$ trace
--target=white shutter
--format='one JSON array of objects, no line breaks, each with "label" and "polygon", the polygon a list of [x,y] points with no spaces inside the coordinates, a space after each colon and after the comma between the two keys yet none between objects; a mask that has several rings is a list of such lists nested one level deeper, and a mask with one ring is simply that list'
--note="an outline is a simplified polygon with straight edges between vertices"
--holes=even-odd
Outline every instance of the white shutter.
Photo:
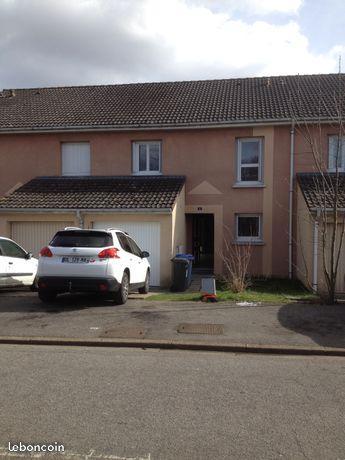
[{"label": "white shutter", "polygon": [[90,144],[87,142],[83,142],[81,143],[62,143],[62,175],[69,176],[73,175],[80,176],[90,175],[91,170],[90,165]]},{"label": "white shutter", "polygon": [[41,248],[49,244],[49,243],[57,231],[62,230],[66,227],[74,224],[68,221],[62,222],[55,221],[41,222],[23,222],[12,222],[11,227],[11,238],[29,252],[32,252],[35,257],[37,257]]}]

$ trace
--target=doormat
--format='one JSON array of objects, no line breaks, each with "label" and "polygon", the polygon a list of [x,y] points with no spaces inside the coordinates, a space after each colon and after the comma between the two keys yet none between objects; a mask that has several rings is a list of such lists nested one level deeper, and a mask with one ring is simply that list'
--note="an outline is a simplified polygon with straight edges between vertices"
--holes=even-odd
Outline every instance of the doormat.
[{"label": "doormat", "polygon": [[100,337],[105,338],[135,338],[139,339],[145,337],[146,331],[144,328],[132,327],[113,327],[115,328],[111,328],[104,330],[100,336]]},{"label": "doormat", "polygon": [[224,325],[222,324],[214,324],[188,323],[182,323],[178,325],[177,330],[178,333],[195,334],[217,335],[221,335],[224,334]]}]

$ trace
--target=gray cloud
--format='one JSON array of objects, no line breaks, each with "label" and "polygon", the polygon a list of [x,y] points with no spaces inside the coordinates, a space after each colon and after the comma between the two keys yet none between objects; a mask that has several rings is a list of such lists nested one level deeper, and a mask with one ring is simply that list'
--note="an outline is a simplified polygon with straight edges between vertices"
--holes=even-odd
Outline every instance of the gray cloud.
[{"label": "gray cloud", "polygon": [[[312,56],[297,28],[273,28],[268,22],[252,23],[235,19],[234,0],[47,0],[0,0],[0,88],[116,83],[126,82],[216,78],[259,75],[268,72],[272,73],[303,72],[327,71],[332,68],[334,58],[327,56]],[[272,51],[270,43],[275,43],[279,53]],[[293,39],[290,50],[287,44],[287,37]],[[245,0],[259,4],[260,0]],[[287,58],[282,54],[284,48]],[[223,11],[225,15],[218,15]]]},{"label": "gray cloud", "polygon": [[38,0],[13,0],[0,3],[0,87],[21,87],[49,85],[63,85],[147,80],[164,73],[166,57],[172,54],[172,50],[162,44],[158,44],[151,38],[138,37],[130,28],[130,22],[134,19],[139,2],[135,0],[114,2],[101,1],[89,3],[88,7],[73,7],[73,2]]}]

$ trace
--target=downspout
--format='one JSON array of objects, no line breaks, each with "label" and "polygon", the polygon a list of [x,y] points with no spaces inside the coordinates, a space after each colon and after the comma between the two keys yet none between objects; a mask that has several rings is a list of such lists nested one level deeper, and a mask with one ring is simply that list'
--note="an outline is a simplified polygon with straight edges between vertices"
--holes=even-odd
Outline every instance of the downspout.
[{"label": "downspout", "polygon": [[289,279],[292,279],[293,271],[292,269],[293,263],[292,259],[293,255],[293,195],[294,191],[293,187],[294,171],[294,150],[295,132],[294,123],[292,123],[290,133],[290,169],[289,192],[289,214],[288,237],[288,267]]},{"label": "downspout", "polygon": [[84,220],[82,215],[80,211],[81,210],[76,210],[76,217],[78,222],[78,226],[82,229],[84,228]]},{"label": "downspout", "polygon": [[315,293],[316,293],[318,289],[318,235],[319,217],[320,211],[317,211],[317,213],[313,226],[313,267],[312,288]]}]

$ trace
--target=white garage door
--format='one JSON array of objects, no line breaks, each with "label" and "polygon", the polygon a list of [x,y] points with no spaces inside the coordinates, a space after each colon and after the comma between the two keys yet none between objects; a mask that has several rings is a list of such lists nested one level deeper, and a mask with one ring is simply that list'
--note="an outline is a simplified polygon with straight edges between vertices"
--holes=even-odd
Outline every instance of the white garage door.
[{"label": "white garage door", "polygon": [[149,260],[151,267],[151,277],[150,284],[153,286],[160,286],[160,223],[157,222],[119,223],[115,221],[110,222],[106,222],[94,222],[94,228],[103,229],[112,228],[116,228],[126,232],[136,241],[141,249],[149,252],[150,254]]},{"label": "white garage door", "polygon": [[12,222],[11,227],[11,238],[28,251],[33,253],[34,257],[38,257],[39,251],[48,244],[56,232],[65,228],[65,227],[75,225],[71,222],[62,222],[55,221],[51,222]]}]

